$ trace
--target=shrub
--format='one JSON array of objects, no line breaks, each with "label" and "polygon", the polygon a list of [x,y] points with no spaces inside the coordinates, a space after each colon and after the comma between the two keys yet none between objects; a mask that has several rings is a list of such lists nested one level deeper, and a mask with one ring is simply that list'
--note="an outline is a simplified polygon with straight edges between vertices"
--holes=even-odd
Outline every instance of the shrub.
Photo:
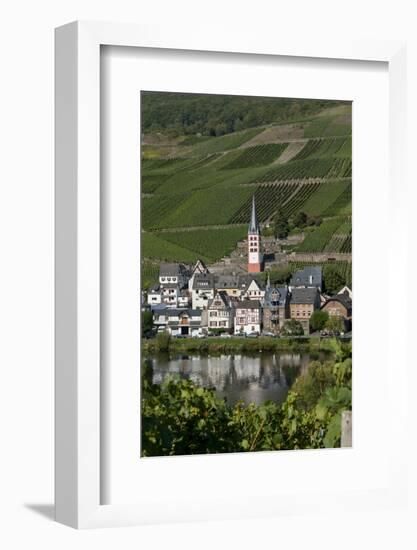
[{"label": "shrub", "polygon": [[325,325],[325,326],[329,331],[336,332],[342,332],[344,329],[344,322],[343,317],[339,316],[331,316],[327,321]]},{"label": "shrub", "polygon": [[304,331],[302,326],[300,322],[295,320],[289,320],[284,323],[284,324],[281,331],[281,334],[285,336],[300,336],[304,335]]},{"label": "shrub", "polygon": [[159,352],[166,352],[169,350],[171,338],[170,334],[166,332],[162,332],[164,333],[158,333],[155,344],[156,344],[156,350]]}]

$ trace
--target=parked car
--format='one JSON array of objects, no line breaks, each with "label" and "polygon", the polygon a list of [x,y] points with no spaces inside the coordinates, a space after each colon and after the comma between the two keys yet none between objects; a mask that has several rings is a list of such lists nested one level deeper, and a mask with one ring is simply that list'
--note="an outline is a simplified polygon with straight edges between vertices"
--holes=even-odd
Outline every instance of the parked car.
[{"label": "parked car", "polygon": [[247,335],[250,338],[256,338],[260,335],[259,334],[258,332],[252,332]]},{"label": "parked car", "polygon": [[262,331],[262,336],[273,337],[275,336],[275,334],[269,331],[264,331],[263,333]]},{"label": "parked car", "polygon": [[232,336],[228,333],[221,333],[220,336],[220,338],[229,338]]}]

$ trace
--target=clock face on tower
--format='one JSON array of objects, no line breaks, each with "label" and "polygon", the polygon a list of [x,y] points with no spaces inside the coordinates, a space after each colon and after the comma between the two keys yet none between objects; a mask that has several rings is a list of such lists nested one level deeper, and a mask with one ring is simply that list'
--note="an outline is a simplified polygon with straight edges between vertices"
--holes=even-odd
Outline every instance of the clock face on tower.
[{"label": "clock face on tower", "polygon": [[252,263],[258,263],[259,261],[259,257],[258,253],[249,253],[249,262]]}]

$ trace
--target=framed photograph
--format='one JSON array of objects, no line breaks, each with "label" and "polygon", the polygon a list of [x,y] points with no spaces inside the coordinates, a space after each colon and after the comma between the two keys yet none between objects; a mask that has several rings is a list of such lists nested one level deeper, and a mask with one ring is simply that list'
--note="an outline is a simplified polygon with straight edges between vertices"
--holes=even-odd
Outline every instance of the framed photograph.
[{"label": "framed photograph", "polygon": [[[152,29],[120,24],[76,22],[56,30],[56,516],[58,521],[79,528],[147,523],[264,516],[334,509],[353,510],[402,505],[406,497],[405,410],[400,397],[406,385],[405,322],[395,314],[406,288],[390,291],[386,281],[405,275],[404,251],[397,244],[405,229],[403,211],[405,124],[404,96],[405,66],[404,44],[386,41],[325,43],[258,36],[251,41],[238,32],[214,37],[206,30],[180,38],[170,29]],[[396,447],[386,446],[386,433],[396,427]],[[389,366],[395,363],[395,393]]]}]

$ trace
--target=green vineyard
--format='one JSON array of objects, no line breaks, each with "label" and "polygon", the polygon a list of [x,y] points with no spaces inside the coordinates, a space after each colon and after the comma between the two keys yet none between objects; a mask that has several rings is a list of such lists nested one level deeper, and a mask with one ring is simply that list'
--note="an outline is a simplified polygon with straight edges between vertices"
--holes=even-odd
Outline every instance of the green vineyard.
[{"label": "green vineyard", "polygon": [[263,128],[253,128],[248,130],[206,140],[200,143],[196,143],[193,147],[193,154],[200,155],[210,154],[233,149],[240,146],[254,137],[258,134],[263,131]]},{"label": "green vineyard", "polygon": [[210,261],[214,262],[231,253],[236,247],[238,242],[242,240],[246,237],[247,229],[246,224],[242,226],[233,226],[227,228],[208,230],[179,231],[158,233],[159,238],[180,246],[194,252],[200,257],[204,257]]},{"label": "green vineyard", "polygon": [[[224,113],[225,124],[211,128],[210,121],[198,118],[196,125],[210,125],[210,135],[194,132],[188,125],[186,135],[174,134],[173,127],[186,122],[187,112],[176,113],[167,129],[143,134],[140,190],[141,198],[142,257],[147,259],[144,280],[153,280],[151,272],[160,261],[173,261],[192,263],[199,257],[209,264],[231,253],[244,237],[250,216],[252,196],[255,195],[258,216],[261,223],[273,224],[276,213],[280,211],[290,222],[297,213],[304,212],[309,216],[323,219],[321,226],[307,228],[305,240],[291,245],[291,251],[307,253],[350,253],[352,245],[351,231],[352,171],[351,105],[338,102],[320,110],[316,107],[308,115],[298,112],[285,119],[269,120],[270,112],[265,110],[266,118],[259,118],[256,123],[245,120],[234,121],[239,131],[227,130],[233,112]],[[217,99],[219,112],[225,107]],[[154,104],[154,112],[158,114],[158,106]]]},{"label": "green vineyard", "polygon": [[237,157],[223,168],[227,169],[245,168],[253,166],[260,166],[267,165],[279,158],[288,145],[287,143],[281,143],[277,144],[268,144],[253,146],[243,150]]},{"label": "green vineyard", "polygon": [[[283,214],[288,217],[300,210],[304,204],[309,198],[319,187],[321,183],[283,183],[257,186],[254,193],[257,206],[257,213],[260,222],[266,222],[280,209]],[[229,223],[245,223],[249,219],[252,202],[252,193],[246,201],[230,219]]]},{"label": "green vineyard", "polygon": [[155,261],[150,261],[144,258],[141,265],[142,288],[147,289],[158,281],[159,269],[159,262]]},{"label": "green vineyard", "polygon": [[320,226],[315,228],[306,235],[305,239],[298,247],[297,251],[310,253],[319,252],[342,252],[351,253],[351,241],[351,222],[341,218],[332,218],[324,220]]},{"label": "green vineyard", "polygon": [[319,158],[317,159],[295,160],[267,171],[256,180],[258,182],[270,182],[284,180],[300,179],[319,178],[340,178],[351,177],[351,160],[338,158]]},{"label": "green vineyard", "polygon": [[329,138],[327,139],[310,139],[303,148],[292,160],[303,160],[307,158],[339,157],[351,158],[351,138]]},{"label": "green vineyard", "polygon": [[351,214],[352,192],[351,182],[349,182],[348,186],[335,198],[333,202],[329,204],[325,210],[323,210],[322,215],[328,217],[339,215],[347,215]]}]

